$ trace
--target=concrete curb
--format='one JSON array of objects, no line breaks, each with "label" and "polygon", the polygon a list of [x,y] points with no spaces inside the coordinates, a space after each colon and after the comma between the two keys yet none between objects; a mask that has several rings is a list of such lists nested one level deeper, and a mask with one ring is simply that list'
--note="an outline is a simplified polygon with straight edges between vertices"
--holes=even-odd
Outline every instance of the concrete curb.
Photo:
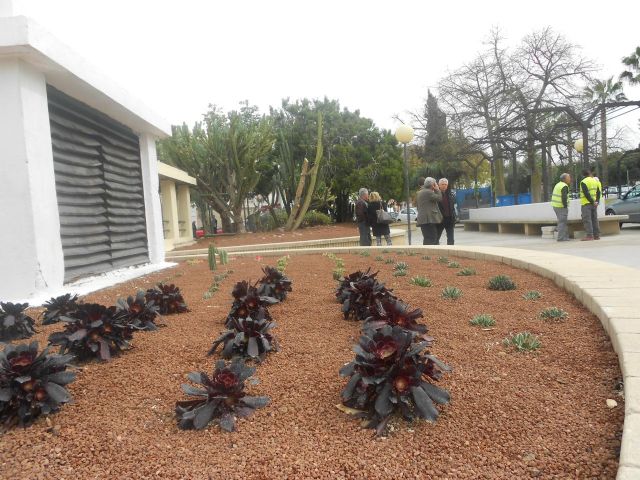
[{"label": "concrete curb", "polygon": [[[283,251],[285,252],[302,249],[317,248],[348,247],[357,247],[359,244],[359,236],[342,237],[323,239],[305,240],[290,242],[283,242],[267,244],[258,244],[223,247],[220,248],[230,253],[237,253],[269,251]],[[207,249],[192,249],[190,250],[176,250],[166,253],[166,260],[190,258],[209,254]],[[405,238],[406,230],[406,223],[404,229],[394,226],[390,231],[390,235],[394,243],[398,245],[402,245],[406,242]]]},{"label": "concrete curb", "polygon": [[617,480],[640,480],[640,308],[637,304],[640,291],[640,270],[604,262],[567,255],[520,249],[495,247],[437,246],[405,246],[382,247],[330,247],[284,250],[258,250],[232,253],[235,255],[259,255],[264,256],[288,254],[337,253],[358,253],[364,249],[398,251],[414,250],[428,254],[448,255],[500,262],[533,272],[554,281],[557,285],[571,293],[590,311],[598,317],[611,340],[618,357],[624,381],[625,405],[625,417]]}]

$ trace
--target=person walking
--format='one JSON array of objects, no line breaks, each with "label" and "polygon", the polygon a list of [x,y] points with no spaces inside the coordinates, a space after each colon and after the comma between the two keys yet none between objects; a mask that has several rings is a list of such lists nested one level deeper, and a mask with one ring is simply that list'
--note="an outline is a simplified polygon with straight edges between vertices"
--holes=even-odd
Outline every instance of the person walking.
[{"label": "person walking", "polygon": [[378,223],[378,212],[381,210],[387,212],[387,205],[382,200],[378,192],[372,192],[369,196],[369,200],[367,212],[368,221],[371,227],[373,235],[376,239],[376,246],[382,246],[382,237],[384,237],[388,246],[392,245],[390,234],[390,228],[388,223]]},{"label": "person walking", "polygon": [[359,196],[355,206],[356,220],[358,224],[359,234],[360,237],[359,242],[360,246],[371,246],[372,242],[371,240],[370,227],[367,216],[368,206],[368,191],[365,187],[359,190]]},{"label": "person walking", "polygon": [[443,218],[442,222],[437,227],[437,239],[436,244],[439,244],[442,233],[446,230],[447,245],[454,245],[454,229],[456,221],[455,202],[455,194],[450,189],[448,179],[442,177],[438,182],[439,189],[442,195],[442,200],[438,204],[441,213]]},{"label": "person walking", "polygon": [[600,182],[595,179],[590,169],[584,169],[582,173],[584,177],[580,183],[581,214],[586,236],[581,241],[600,240],[600,233],[597,215],[597,208],[600,201],[601,191]]},{"label": "person walking", "polygon": [[552,193],[551,203],[557,218],[557,242],[569,241],[568,228],[568,200],[569,186],[571,182],[571,177],[569,173],[562,173],[560,176],[560,180],[555,186]]},{"label": "person walking", "polygon": [[424,182],[424,187],[417,193],[417,204],[418,214],[416,223],[421,229],[423,237],[423,245],[437,245],[437,225],[442,222],[442,214],[437,203],[443,198],[438,185],[435,179],[431,177],[427,177]]}]

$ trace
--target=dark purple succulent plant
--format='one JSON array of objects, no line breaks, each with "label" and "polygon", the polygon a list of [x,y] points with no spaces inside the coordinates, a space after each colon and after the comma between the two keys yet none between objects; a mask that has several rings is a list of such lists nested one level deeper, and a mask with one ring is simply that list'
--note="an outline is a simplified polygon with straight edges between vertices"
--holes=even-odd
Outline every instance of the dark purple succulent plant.
[{"label": "dark purple succulent plant", "polygon": [[264,276],[259,282],[258,293],[262,296],[272,297],[282,301],[286,300],[287,292],[292,292],[292,281],[276,268],[267,266],[263,268]]},{"label": "dark purple succulent plant", "polygon": [[52,333],[49,337],[49,343],[53,345],[59,345],[61,354],[71,353],[81,360],[97,357],[105,361],[110,359],[112,355],[129,348],[129,341],[132,337],[132,329],[124,320],[123,315],[117,312],[115,307],[108,307],[98,304],[80,304],[75,312],[69,317],[61,317],[61,321],[65,323],[64,331]]},{"label": "dark purple succulent plant", "polygon": [[153,302],[155,306],[157,306],[161,315],[168,315],[188,312],[189,310],[178,287],[173,284],[167,284],[159,283],[156,287],[148,290],[145,295],[147,302]]},{"label": "dark purple succulent plant", "polygon": [[155,321],[159,313],[159,309],[154,300],[147,300],[146,295],[144,291],[138,291],[135,297],[131,296],[125,299],[123,298],[119,299],[116,304],[116,309],[123,322],[135,330],[146,330],[150,331],[158,329]]},{"label": "dark purple succulent plant", "polygon": [[223,344],[222,353],[223,358],[231,358],[237,356],[250,359],[261,362],[269,351],[278,351],[278,346],[277,341],[270,331],[276,324],[265,317],[264,310],[259,310],[255,317],[237,318],[231,318],[227,328],[213,344],[207,355],[213,354],[220,345]]},{"label": "dark purple succulent plant", "polygon": [[38,355],[38,342],[33,342],[28,345],[6,345],[4,349],[0,354],[0,423],[6,426],[18,425],[25,426],[30,424],[41,415],[46,415],[58,411],[61,405],[70,401],[71,397],[65,386],[75,379],[75,373],[66,370],[74,356],[51,354],[47,348]]},{"label": "dark purple succulent plant", "polygon": [[210,378],[205,372],[194,372],[187,375],[190,381],[200,386],[198,388],[184,383],[181,388],[187,395],[197,397],[196,399],[176,402],[176,415],[180,429],[204,429],[210,421],[215,420],[223,430],[231,432],[235,430],[235,419],[250,416],[257,409],[265,406],[270,402],[267,396],[248,396],[244,390],[246,382],[255,372],[255,368],[246,366],[244,360],[239,357],[228,363],[223,360],[216,361],[214,372]]},{"label": "dark purple succulent plant", "polygon": [[449,393],[430,382],[440,379],[443,372],[450,371],[449,367],[425,350],[429,343],[425,342],[413,343],[414,334],[398,326],[385,325],[378,330],[369,330],[362,335],[358,344],[354,346],[355,360],[342,368],[339,374],[350,378],[342,393],[343,404],[348,408],[357,410],[356,416],[365,419],[365,427],[376,429],[376,435],[382,434],[392,414],[397,412],[408,422],[420,417],[434,422],[439,414],[433,403],[444,404],[449,402]]},{"label": "dark purple succulent plant", "polygon": [[78,306],[78,295],[65,294],[51,299],[44,304],[45,310],[43,313],[43,319],[42,324],[44,325],[53,324],[59,322],[61,317],[68,316],[77,310]]},{"label": "dark purple succulent plant", "polygon": [[35,332],[34,328],[35,320],[23,312],[28,307],[28,303],[21,304],[17,303],[16,304],[8,302],[4,303],[0,303],[0,341],[10,341],[18,339],[23,339],[31,337]]}]

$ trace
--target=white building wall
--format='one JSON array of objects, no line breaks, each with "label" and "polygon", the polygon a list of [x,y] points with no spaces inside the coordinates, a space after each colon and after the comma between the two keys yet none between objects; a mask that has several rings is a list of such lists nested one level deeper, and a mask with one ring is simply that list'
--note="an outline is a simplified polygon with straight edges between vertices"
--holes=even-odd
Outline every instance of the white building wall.
[{"label": "white building wall", "polygon": [[2,268],[5,274],[0,276],[0,299],[16,297],[21,298],[48,287],[62,285],[64,274],[64,268],[56,193],[45,77],[32,66],[18,59],[0,60],[0,155],[0,177],[2,184],[0,195],[0,249],[2,255]]},{"label": "white building wall", "polygon": [[159,188],[158,162],[156,148],[156,138],[150,134],[144,133],[140,135],[140,151],[145,203],[145,211],[147,227],[148,250],[150,262],[155,263],[164,262],[165,256],[165,252],[162,217]]}]

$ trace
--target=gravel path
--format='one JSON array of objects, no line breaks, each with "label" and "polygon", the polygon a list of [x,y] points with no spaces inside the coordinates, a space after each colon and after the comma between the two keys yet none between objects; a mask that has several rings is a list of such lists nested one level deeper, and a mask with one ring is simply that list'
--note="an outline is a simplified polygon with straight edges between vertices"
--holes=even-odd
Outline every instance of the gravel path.
[{"label": "gravel path", "polygon": [[[442,408],[437,424],[394,422],[388,438],[376,439],[355,420],[335,409],[344,381],[337,374],[339,368],[353,357],[351,347],[359,333],[359,323],[344,320],[333,295],[332,260],[318,255],[291,256],[286,274],[294,280],[293,291],[284,303],[271,308],[281,349],[257,368],[258,385],[249,387],[253,394],[270,396],[271,404],[238,423],[238,431],[228,435],[212,425],[203,431],[178,431],[173,414],[175,401],[183,397],[180,387],[189,371],[211,370],[213,359],[204,355],[221,329],[231,301],[230,290],[237,280],[259,278],[261,264],[275,264],[276,257],[235,257],[229,265],[234,271],[210,300],[201,299],[212,278],[205,262],[186,264],[89,295],[85,300],[112,304],[116,298],[167,279],[181,287],[192,312],[166,318],[167,328],[135,336],[133,349],[107,364],[87,363],[70,388],[76,402],[50,418],[53,428],[43,419],[27,430],[13,430],[0,437],[0,478],[31,479],[153,478],[174,479],[280,479],[284,478],[369,479],[410,478],[492,479],[537,478],[615,478],[624,404],[614,388],[620,377],[617,359],[599,321],[566,292],[558,292],[552,282],[508,266],[458,258],[460,265],[476,268],[478,276],[456,277],[457,270],[419,256],[383,255],[409,263],[408,277],[392,277],[390,265],[357,255],[342,255],[348,272],[372,265],[382,271],[379,276],[399,297],[424,310],[426,322],[436,340],[432,352],[455,368],[439,383],[451,393],[453,403]],[[528,330],[540,336],[543,348],[533,355],[507,352],[500,342],[508,333]],[[485,286],[488,278],[499,273],[510,275],[519,286],[515,292],[490,292]],[[545,323],[536,316],[546,306],[560,306],[570,314],[564,323]],[[468,324],[470,318],[477,313],[491,313],[498,322],[494,329],[486,331]],[[445,285],[457,285],[465,294],[457,301],[442,301],[439,296]],[[430,277],[435,286],[426,288],[409,285],[410,276],[421,274]],[[542,300],[526,301],[520,296],[530,288],[543,292]],[[37,339],[44,341],[50,332],[61,327],[42,327]],[[619,407],[609,410],[604,401],[615,397]]]}]

